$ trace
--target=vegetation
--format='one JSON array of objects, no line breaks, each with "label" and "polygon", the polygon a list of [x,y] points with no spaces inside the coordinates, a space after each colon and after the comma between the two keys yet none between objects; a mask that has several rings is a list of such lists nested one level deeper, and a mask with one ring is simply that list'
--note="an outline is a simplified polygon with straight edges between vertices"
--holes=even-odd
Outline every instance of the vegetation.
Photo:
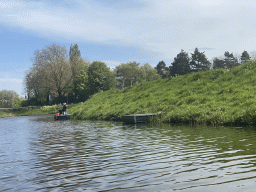
[{"label": "vegetation", "polygon": [[223,69],[216,69],[205,71],[201,71],[194,73],[161,79],[149,82],[145,82],[137,85],[128,87],[122,90],[112,89],[108,91],[95,94],[92,98],[80,105],[74,106],[69,112],[74,114],[72,118],[81,119],[120,120],[121,116],[128,114],[151,113],[161,112],[161,116],[156,119],[151,119],[151,121],[157,121],[175,123],[192,123],[203,124],[205,123],[214,125],[219,124],[227,125],[244,124],[256,124],[256,106],[255,102],[256,86],[256,61],[250,61],[244,64],[234,67],[227,71]]},{"label": "vegetation", "polygon": [[155,68],[156,69],[158,74],[163,78],[167,78],[171,76],[174,77],[177,75],[182,75],[194,72],[210,70],[211,68],[216,69],[220,68],[224,69],[229,70],[232,68],[245,63],[246,62],[250,60],[250,57],[247,51],[244,51],[240,57],[236,56],[235,57],[233,53],[229,53],[227,50],[224,54],[224,58],[220,57],[219,58],[217,57],[213,58],[213,62],[211,64],[209,61],[206,57],[204,53],[205,52],[199,52],[199,48],[195,48],[194,53],[191,53],[191,58],[188,53],[183,50],[175,57],[173,63],[168,67],[165,66],[167,65],[163,62],[165,61],[160,61]]},{"label": "vegetation", "polygon": [[53,103],[60,103],[66,97],[70,94],[70,100],[77,96],[75,90],[76,88],[75,79],[81,70],[85,70],[89,63],[84,60],[80,57],[80,52],[77,45],[71,45],[69,55],[69,60],[67,57],[67,52],[66,48],[58,45],[53,44],[41,50],[36,50],[32,59],[33,65],[27,72],[24,80],[25,84],[25,91],[28,97],[28,104],[31,105],[30,101],[33,97],[37,101],[37,105],[49,104],[51,99],[53,100]]},{"label": "vegetation", "polygon": [[155,80],[160,78],[160,76],[161,75],[157,74],[157,70],[147,63],[141,66],[140,65],[139,63],[133,62],[127,62],[129,63],[124,63],[117,66],[115,70],[116,72],[116,76],[118,84],[119,84],[122,88],[125,87],[131,86],[142,82]]},{"label": "vegetation", "polygon": [[[144,113],[156,113],[161,112],[161,115],[155,117],[150,121],[194,123],[202,124],[204,123],[213,124],[256,124],[255,115],[256,107],[253,102],[255,92],[254,85],[255,80],[253,74],[256,70],[256,61],[250,61],[250,56],[245,50],[240,57],[236,56],[226,50],[224,57],[214,58],[211,64],[203,53],[196,47],[191,56],[182,49],[168,68],[164,61],[160,61],[154,69],[148,63],[141,65],[135,62],[123,63],[117,66],[114,70],[110,70],[104,62],[98,61],[88,62],[82,59],[77,44],[70,46],[68,58],[66,48],[53,44],[41,50],[36,50],[32,59],[33,63],[33,67],[29,69],[24,80],[28,99],[22,102],[22,106],[35,105],[44,105],[67,102],[74,103],[86,101],[86,103],[74,105],[68,111],[74,114],[73,118],[80,119],[91,119],[120,120],[122,115]],[[47,108],[21,109],[12,111],[19,115],[52,113],[57,112],[55,106]],[[6,116],[9,112],[1,112],[0,116]]]},{"label": "vegetation", "polygon": [[[54,105],[50,106],[35,106],[25,107],[21,107],[10,109],[0,109],[0,117],[17,116],[21,116],[38,115],[54,114],[59,111],[58,110],[62,108],[62,105]],[[70,109],[75,105],[70,105],[69,104],[68,109]]]},{"label": "vegetation", "polygon": [[27,102],[23,102],[23,106],[32,105],[43,105],[61,103],[69,97],[69,103],[74,103],[84,101],[95,93],[107,90],[116,87],[121,88],[142,82],[154,80],[160,78],[156,70],[147,63],[139,67],[140,63],[132,62],[118,65],[115,70],[111,71],[104,62],[98,61],[94,61],[91,63],[82,59],[80,51],[78,48],[77,44],[70,46],[69,55],[69,59],[67,56],[67,52],[66,48],[56,44],[52,44],[44,49],[35,51],[32,59],[33,65],[27,72],[24,81],[26,94],[28,98]]},{"label": "vegetation", "polygon": [[1,91],[0,92],[0,108],[8,108],[17,107],[21,106],[22,100],[19,96],[15,91],[3,90]]}]

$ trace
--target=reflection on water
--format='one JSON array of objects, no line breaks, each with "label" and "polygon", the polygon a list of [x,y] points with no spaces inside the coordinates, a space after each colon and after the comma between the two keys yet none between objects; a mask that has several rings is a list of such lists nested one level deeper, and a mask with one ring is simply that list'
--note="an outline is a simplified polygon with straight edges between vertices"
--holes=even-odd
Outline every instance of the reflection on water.
[{"label": "reflection on water", "polygon": [[256,177],[255,169],[256,159],[255,142],[256,129],[252,127],[241,128],[196,126],[195,127],[163,125],[159,126],[147,125],[124,125],[120,123],[97,121],[52,121],[53,117],[17,117],[13,118],[0,118],[0,181],[1,191],[81,191],[85,190],[92,191],[211,191],[255,191]]}]

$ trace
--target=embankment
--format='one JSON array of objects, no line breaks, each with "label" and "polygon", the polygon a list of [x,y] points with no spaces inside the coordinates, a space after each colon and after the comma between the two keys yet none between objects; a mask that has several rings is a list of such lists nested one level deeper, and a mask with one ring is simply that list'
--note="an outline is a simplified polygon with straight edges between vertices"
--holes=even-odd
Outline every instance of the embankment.
[{"label": "embankment", "polygon": [[[68,113],[73,114],[72,119],[78,119],[116,120],[120,120],[122,115],[132,114],[155,113],[162,113],[150,121],[154,122],[177,123],[211,124],[214,125],[256,125],[256,102],[255,98],[256,92],[256,61],[250,61],[243,65],[233,68],[229,72],[221,69],[195,73],[144,83],[126,88],[122,90],[114,89],[96,94],[91,98],[83,103],[72,105],[68,105]],[[47,114],[53,114],[61,108],[61,105],[56,105],[52,106],[48,106],[32,108],[23,108],[8,110],[0,110],[0,116],[34,115]]]},{"label": "embankment", "polygon": [[256,106],[255,102],[256,86],[256,61],[251,61],[243,65],[233,68],[229,72],[222,69],[194,73],[181,76],[144,83],[134,86],[128,87],[122,90],[115,89],[96,94],[92,98],[81,104],[75,106],[68,112],[73,113],[73,119],[89,119],[112,120],[120,120],[122,115],[130,114],[153,113],[157,113],[161,112],[161,115],[151,121],[157,121],[169,123],[186,123],[209,124],[215,125],[219,124],[228,125],[236,125],[240,124],[249,125],[256,125]]},{"label": "embankment", "polygon": [[1,108],[0,111],[0,117],[6,117],[21,116],[36,115],[53,114],[60,109],[61,109],[62,106],[60,105],[54,105],[52,106],[31,106],[27,107],[9,108]]}]

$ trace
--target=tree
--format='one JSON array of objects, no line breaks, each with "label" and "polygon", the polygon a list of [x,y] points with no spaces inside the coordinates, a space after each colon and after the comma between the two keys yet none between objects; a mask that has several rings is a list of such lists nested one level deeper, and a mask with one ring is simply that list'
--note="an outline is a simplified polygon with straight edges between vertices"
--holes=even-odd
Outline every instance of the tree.
[{"label": "tree", "polygon": [[75,79],[76,88],[77,96],[80,101],[85,101],[89,96],[90,92],[88,80],[88,70],[81,70],[79,74]]},{"label": "tree", "polygon": [[25,83],[25,88],[28,98],[29,101],[31,97],[35,97],[36,99],[40,99],[45,96],[44,94],[45,88],[44,81],[41,80],[44,78],[43,70],[40,68],[35,66],[35,67],[30,68],[26,73],[24,81]]},{"label": "tree", "polygon": [[225,69],[225,64],[224,60],[220,59],[216,57],[213,59],[213,69],[217,69],[221,68]]},{"label": "tree", "polygon": [[74,57],[79,57],[77,58],[81,57],[81,53],[79,49],[78,50],[78,46],[76,43],[73,47],[71,43],[69,54],[69,60],[72,61],[73,61]]},{"label": "tree", "polygon": [[[89,62],[81,58],[81,54],[77,44],[76,43],[73,47],[71,44],[69,54],[69,61],[71,69],[73,82],[73,89],[71,94],[73,102],[75,102],[76,98],[78,98],[78,96],[79,94],[81,98],[81,91],[80,88],[76,87],[79,86],[76,84],[80,81],[74,80],[78,77],[77,76],[81,75],[80,71],[82,70],[86,72],[86,74],[88,69],[89,63]],[[78,93],[79,91],[80,93]]]},{"label": "tree", "polygon": [[114,87],[115,87],[115,78],[113,74],[104,62],[97,61],[93,61],[91,65],[89,66],[88,71],[88,81],[90,93],[91,95],[100,91],[103,91],[108,90]]},{"label": "tree", "polygon": [[33,64],[33,68],[37,68],[40,69],[40,75],[41,73],[40,79],[42,87],[40,88],[45,90],[45,92],[46,98],[50,98],[49,97],[50,92],[54,91],[58,93],[59,101],[63,97],[65,93],[69,91],[72,87],[73,80],[72,77],[71,67],[69,62],[66,56],[67,52],[66,48],[55,44],[51,44],[53,45],[48,46],[44,49],[40,50],[36,50],[34,53],[34,57],[32,59]]},{"label": "tree", "polygon": [[192,56],[190,64],[191,70],[191,71],[195,72],[200,71],[205,71],[210,69],[210,63],[206,57],[204,53],[205,52],[199,52],[198,48],[195,48],[194,53],[195,54],[191,54]]},{"label": "tree", "polygon": [[224,59],[225,64],[225,68],[228,70],[234,67],[239,65],[238,61],[237,60],[234,56],[233,53],[229,53],[227,50],[224,54],[225,58]]},{"label": "tree", "polygon": [[169,75],[169,70],[167,66],[166,68],[166,65],[164,61],[160,61],[155,68],[157,71],[157,72],[161,77],[162,78],[167,78]]},{"label": "tree", "polygon": [[143,72],[144,76],[143,74],[143,80],[146,81],[151,81],[161,78],[161,77],[158,73],[156,69],[151,66],[150,64],[146,63],[145,64],[141,66],[141,68]]},{"label": "tree", "polygon": [[178,54],[177,55],[174,59],[173,64],[172,62],[172,66],[168,67],[170,68],[170,72],[171,76],[179,75],[183,75],[188,73],[191,72],[190,67],[190,59],[188,53],[184,52],[184,50],[180,50],[182,51]]},{"label": "tree", "polygon": [[143,72],[141,68],[138,66],[141,64],[134,62],[123,63],[116,67],[116,71],[117,81],[124,87],[130,86],[136,83],[138,83],[142,81],[143,79]]},{"label": "tree", "polygon": [[17,107],[21,105],[21,99],[18,94],[14,91],[8,90],[1,90],[0,93],[0,107],[3,108],[8,108]]},{"label": "tree", "polygon": [[241,64],[243,64],[251,59],[250,58],[250,57],[247,51],[244,51],[241,56]]}]

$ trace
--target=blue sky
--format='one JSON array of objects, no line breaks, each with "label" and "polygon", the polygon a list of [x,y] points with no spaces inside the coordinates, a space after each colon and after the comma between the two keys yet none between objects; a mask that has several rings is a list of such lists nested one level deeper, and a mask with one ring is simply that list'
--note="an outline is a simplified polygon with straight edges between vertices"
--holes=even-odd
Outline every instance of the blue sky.
[{"label": "blue sky", "polygon": [[252,54],[256,51],[256,5],[254,0],[150,0],[75,0],[0,0],[0,40],[1,44],[0,51],[0,89],[13,90],[24,96],[22,82],[26,72],[33,64],[30,59],[36,49],[41,49],[54,43],[65,46],[68,50],[71,44],[77,44],[83,57],[90,61],[104,61],[111,69],[122,63],[133,61],[143,64],[148,63],[155,67],[159,61],[164,60],[169,67],[173,59],[182,49],[190,53],[197,47],[200,51],[204,51],[209,60],[223,55],[226,50],[239,55],[245,50]]}]

